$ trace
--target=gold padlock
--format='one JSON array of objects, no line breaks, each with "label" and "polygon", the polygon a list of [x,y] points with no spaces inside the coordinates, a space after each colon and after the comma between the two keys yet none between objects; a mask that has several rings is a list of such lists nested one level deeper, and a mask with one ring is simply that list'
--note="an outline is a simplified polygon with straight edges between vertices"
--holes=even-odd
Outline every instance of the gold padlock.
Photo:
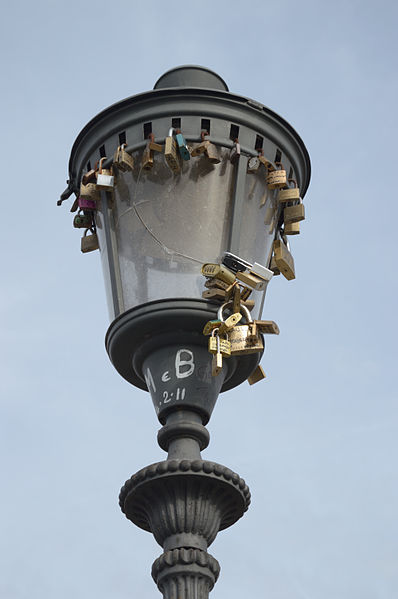
[{"label": "gold padlock", "polygon": [[220,149],[214,144],[210,142],[209,142],[207,146],[206,145],[205,153],[211,163],[216,164],[220,163],[221,161]]},{"label": "gold padlock", "polygon": [[287,235],[295,235],[300,234],[300,223],[298,222],[294,222],[292,223],[288,223],[284,225],[284,234]]},{"label": "gold padlock", "polygon": [[268,174],[266,179],[269,189],[276,189],[284,187],[286,185],[287,181],[286,171],[283,168],[282,163],[278,162],[274,164],[280,168],[273,170],[268,166]]},{"label": "gold padlock", "polygon": [[106,160],[106,156],[100,159],[99,166],[99,170],[97,176],[97,181],[96,186],[97,190],[109,191],[113,191],[114,187],[114,178],[112,168],[108,169],[104,169],[102,166],[103,162]]},{"label": "gold padlock", "polygon": [[182,162],[181,157],[179,153],[177,144],[175,139],[173,136],[173,129],[170,129],[169,134],[165,139],[164,155],[167,163],[172,172],[176,174],[180,172],[182,167]]},{"label": "gold padlock", "polygon": [[280,331],[278,326],[274,321],[256,320],[254,321],[260,333],[265,334],[274,334],[279,335]]},{"label": "gold padlock", "polygon": [[231,355],[244,355],[263,351],[264,347],[263,341],[260,335],[257,335],[254,340],[252,336],[250,339],[250,331],[249,324],[235,326],[229,333],[229,340],[231,344]]},{"label": "gold padlock", "polygon": [[301,222],[299,221],[305,220],[305,210],[304,205],[300,199],[298,204],[284,207],[284,212],[283,219],[285,224],[296,223]]},{"label": "gold padlock", "polygon": [[266,288],[267,282],[263,279],[257,276],[252,273],[244,272],[236,272],[236,278],[246,285],[258,291],[262,291]]},{"label": "gold padlock", "polygon": [[222,289],[215,287],[211,289],[208,289],[202,292],[202,298],[209,300],[221,301],[225,301],[226,297],[226,291]]},{"label": "gold padlock", "polygon": [[80,197],[87,200],[91,200],[97,202],[100,200],[100,195],[98,191],[95,183],[89,183],[85,185],[81,183],[80,190]]},{"label": "gold padlock", "polygon": [[205,136],[207,133],[207,131],[202,131],[201,134],[201,142],[194,147],[191,152],[191,156],[194,157],[198,156],[206,152],[207,149],[210,144],[210,141],[206,140],[205,141]]},{"label": "gold padlock", "polygon": [[216,278],[208,279],[205,282],[205,287],[209,288],[213,288],[215,287],[226,291],[235,283],[228,283],[220,279],[215,277]]},{"label": "gold padlock", "polygon": [[[89,229],[86,229],[82,238],[81,239],[81,252],[84,253],[90,252],[99,249],[98,237],[93,228]],[[93,234],[87,235],[88,230]]]},{"label": "gold padlock", "polygon": [[273,244],[273,248],[275,261],[277,267],[287,280],[291,280],[295,279],[294,259],[287,246],[281,239],[276,239]]},{"label": "gold padlock", "polygon": [[223,357],[229,357],[231,354],[231,345],[228,339],[223,339],[219,336],[218,329],[214,329],[211,333],[208,343],[208,351],[213,354],[220,352]]},{"label": "gold padlock", "polygon": [[[242,314],[238,313],[234,313],[225,320],[226,321],[223,320],[219,328],[219,331],[220,335],[227,333],[229,333],[237,324],[241,319],[242,318]],[[222,311],[221,309],[221,313],[222,315]],[[224,306],[226,305],[225,303]]]},{"label": "gold padlock", "polygon": [[293,179],[289,179],[287,183],[293,183],[295,187],[289,187],[286,189],[280,189],[278,195],[278,201],[281,203],[300,200],[300,190],[297,185],[297,182]]},{"label": "gold padlock", "polygon": [[151,142],[149,141],[144,149],[142,157],[141,166],[141,168],[148,171],[152,169],[154,164],[154,158],[153,151],[150,146]]},{"label": "gold padlock", "polygon": [[215,278],[220,279],[229,284],[233,284],[236,279],[235,273],[231,271],[224,266],[219,264],[209,263],[205,263],[207,264],[203,264],[201,271],[203,275],[207,278]]},{"label": "gold padlock", "polygon": [[247,379],[250,385],[252,385],[266,378],[265,372],[264,371],[260,365],[258,365],[251,375]]},{"label": "gold padlock", "polygon": [[86,185],[89,183],[94,183],[95,185],[96,179],[96,170],[94,169],[92,169],[85,173],[82,178],[82,182],[85,186]]},{"label": "gold padlock", "polygon": [[263,152],[262,149],[259,153],[259,154],[258,158],[261,164],[270,172],[275,170],[275,166],[270,160],[265,157]]},{"label": "gold padlock", "polygon": [[153,133],[150,133],[149,136],[150,141],[149,144],[149,149],[153,151],[160,152],[160,153],[163,152],[163,147],[162,145],[155,142],[155,138]]},{"label": "gold padlock", "polygon": [[127,144],[121,144],[117,149],[114,156],[114,160],[113,164],[122,172],[133,171],[134,169],[134,160],[132,156],[127,152],[125,148],[126,148]]}]

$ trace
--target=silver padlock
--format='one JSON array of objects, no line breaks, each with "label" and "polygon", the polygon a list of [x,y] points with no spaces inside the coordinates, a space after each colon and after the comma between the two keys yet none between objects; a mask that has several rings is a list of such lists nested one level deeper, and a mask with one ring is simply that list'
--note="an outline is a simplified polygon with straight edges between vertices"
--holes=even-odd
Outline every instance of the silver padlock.
[{"label": "silver padlock", "polygon": [[99,171],[97,177],[97,181],[96,186],[97,190],[113,191],[114,187],[114,179],[112,167],[109,169],[105,169],[101,166],[106,159],[106,157],[100,158],[99,167]]}]

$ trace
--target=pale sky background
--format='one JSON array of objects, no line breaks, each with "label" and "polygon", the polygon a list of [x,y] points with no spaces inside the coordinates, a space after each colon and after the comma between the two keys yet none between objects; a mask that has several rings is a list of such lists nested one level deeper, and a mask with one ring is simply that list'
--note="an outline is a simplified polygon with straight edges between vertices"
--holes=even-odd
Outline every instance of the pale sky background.
[{"label": "pale sky background", "polygon": [[270,339],[262,364],[269,378],[251,388],[246,384],[220,397],[209,426],[212,442],[202,456],[232,468],[247,480],[252,492],[252,507],[236,525],[220,534],[209,550],[220,562],[223,571],[210,597],[286,599],[396,599],[398,595],[397,365],[396,343],[397,99],[397,4],[393,2],[200,1],[27,2],[15,0],[2,8],[0,30],[2,87],[1,102],[2,275],[1,426],[0,598],[9,599],[148,599],[160,596],[150,576],[151,563],[162,553],[152,536],[127,522],[116,503],[120,487],[137,470],[165,456],[156,443],[157,421],[149,395],[130,386],[115,372],[104,349],[104,337],[109,324],[99,254],[80,254],[80,232],[73,229],[69,205],[55,206],[59,195],[64,189],[71,146],[80,130],[99,111],[122,98],[151,89],[159,76],[171,67],[188,63],[205,65],[221,74],[231,91],[259,100],[289,121],[303,138],[312,159],[312,180],[305,201],[307,216],[300,236],[291,240],[298,278],[290,283],[278,276],[269,286],[265,316],[279,323],[281,336]]}]

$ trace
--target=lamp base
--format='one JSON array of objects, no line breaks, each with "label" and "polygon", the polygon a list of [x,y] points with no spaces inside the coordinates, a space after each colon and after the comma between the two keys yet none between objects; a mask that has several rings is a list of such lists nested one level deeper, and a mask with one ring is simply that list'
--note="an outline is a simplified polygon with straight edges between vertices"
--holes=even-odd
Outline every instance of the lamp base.
[{"label": "lamp base", "polygon": [[[135,386],[143,390],[148,390],[148,382],[145,378],[144,364],[148,357],[154,353],[172,346],[184,348],[188,345],[207,347],[208,339],[202,333],[204,325],[210,320],[217,318],[218,304],[202,300],[178,298],[149,302],[126,311],[112,322],[107,332],[105,342],[107,352],[113,365],[122,377]],[[225,365],[225,374],[221,390],[223,392],[238,386],[250,376],[260,362],[263,352],[244,355],[232,356],[224,361]]]}]

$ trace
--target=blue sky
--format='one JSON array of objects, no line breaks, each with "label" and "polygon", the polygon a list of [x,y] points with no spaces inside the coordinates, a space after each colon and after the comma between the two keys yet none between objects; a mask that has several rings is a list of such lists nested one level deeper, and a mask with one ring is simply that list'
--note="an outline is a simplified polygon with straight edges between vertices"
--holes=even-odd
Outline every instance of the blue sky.
[{"label": "blue sky", "polygon": [[156,444],[157,421],[148,395],[126,384],[112,368],[103,345],[108,323],[99,253],[81,255],[79,232],[73,229],[68,209],[57,208],[56,201],[65,184],[70,149],[81,128],[100,110],[123,98],[152,88],[159,75],[178,64],[202,64],[220,73],[232,91],[256,99],[286,118],[302,136],[312,159],[312,181],[305,200],[307,216],[300,236],[292,241],[297,280],[289,282],[279,276],[269,285],[265,316],[279,323],[281,335],[270,340],[262,363],[268,378],[251,389],[246,384],[221,396],[210,423],[211,443],[203,455],[237,470],[249,483],[253,498],[249,512],[235,526],[219,534],[210,551],[221,562],[222,572],[212,596],[238,599],[244,594],[282,599],[393,599],[398,595],[397,453],[396,258],[395,225],[396,205],[397,8],[394,2],[199,2],[38,2],[15,2],[3,7],[0,38],[3,87],[1,97],[3,221],[2,252],[1,436],[2,509],[0,521],[1,597],[12,599],[153,597],[158,593],[150,577],[150,565],[161,552],[154,539],[125,520],[116,502],[120,487],[133,472],[165,455]]}]

